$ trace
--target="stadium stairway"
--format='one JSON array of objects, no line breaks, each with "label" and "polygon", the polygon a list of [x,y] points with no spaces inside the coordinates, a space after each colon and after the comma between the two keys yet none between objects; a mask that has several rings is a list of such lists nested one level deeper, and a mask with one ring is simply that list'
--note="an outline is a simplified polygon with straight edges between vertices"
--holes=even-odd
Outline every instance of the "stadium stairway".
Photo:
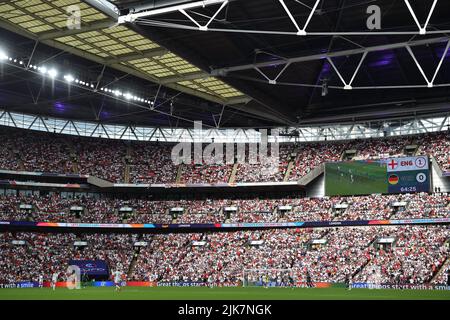
[{"label": "stadium stairway", "polygon": [[[172,269],[178,268],[179,264],[184,260],[190,250],[182,250],[183,254],[179,255],[178,259],[174,262]],[[186,248],[192,246],[190,240],[187,240],[185,244],[182,246]],[[163,275],[159,275],[162,276],[164,275],[166,271],[164,271]]]},{"label": "stadium stairway", "polygon": [[176,181],[174,181],[178,184],[181,183],[183,170],[183,166],[186,166],[183,164],[179,164],[177,168]]},{"label": "stadium stairway", "polygon": [[278,206],[275,205],[272,211],[272,215],[276,215],[277,217],[277,221],[278,223],[281,218],[278,212]]},{"label": "stadium stairway", "polygon": [[78,174],[79,172],[79,159],[75,148],[72,141],[69,139],[64,139],[64,141],[66,144],[69,150],[69,155],[72,163],[72,167],[73,173]]},{"label": "stadium stairway", "polygon": [[139,250],[141,249],[135,249],[132,260],[128,269],[127,276],[128,280],[129,279],[132,277],[135,267],[136,266],[139,255]]},{"label": "stadium stairway", "polygon": [[293,168],[294,167],[295,159],[294,160],[290,160],[288,164],[288,166],[285,173],[283,181],[286,182],[288,182]]},{"label": "stadium stairway", "polygon": [[[127,276],[128,279],[131,279],[133,275],[135,267],[136,267],[138,260],[141,248],[142,247],[136,247],[134,250],[133,257],[130,263],[130,265],[128,269]],[[148,246],[153,241],[153,237],[148,241]],[[138,239],[138,241],[140,241],[142,236],[140,235]]]},{"label": "stadium stairway", "polygon": [[19,170],[22,171],[26,171],[25,168],[24,163],[22,159],[19,151],[17,150],[10,150],[10,151],[16,159],[18,164]]},{"label": "stadium stairway", "polygon": [[[351,275],[352,279],[354,278],[360,273],[370,264],[372,260],[367,260],[363,265],[359,266],[357,270]],[[367,248],[368,248],[373,245],[375,240],[379,237],[375,236],[369,243],[366,247]]]},{"label": "stadium stairway", "polygon": [[446,260],[436,272],[433,276],[430,282],[431,283],[432,283],[436,280],[435,279],[439,278],[439,276],[447,270],[450,265],[450,260],[449,256]]},{"label": "stadium stairway", "polygon": [[[218,210],[217,214],[220,216],[225,216],[223,210],[224,212],[223,207],[222,207]],[[225,223],[226,221],[226,217],[223,222]],[[212,213],[215,214],[217,213]]]},{"label": "stadium stairway", "polygon": [[238,164],[236,163],[234,163],[233,166],[232,171],[229,178],[228,183],[234,183],[236,179],[236,176],[238,168]]},{"label": "stadium stairway", "polygon": [[130,165],[128,163],[125,165],[124,172],[124,183],[128,184],[129,182],[130,184]]},{"label": "stadium stairway", "polygon": [[124,172],[124,181],[126,184],[130,183],[130,175],[132,159],[132,150],[130,146],[128,144],[126,150],[126,155],[124,159],[125,163]]}]

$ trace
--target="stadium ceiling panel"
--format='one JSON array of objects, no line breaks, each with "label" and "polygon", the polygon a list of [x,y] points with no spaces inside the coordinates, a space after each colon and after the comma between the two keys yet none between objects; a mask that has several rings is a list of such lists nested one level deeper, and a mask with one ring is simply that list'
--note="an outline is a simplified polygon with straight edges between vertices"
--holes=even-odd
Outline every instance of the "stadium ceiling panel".
[{"label": "stadium ceiling panel", "polygon": [[[182,58],[164,48],[125,25],[117,25],[115,20],[89,4],[81,1],[57,0],[14,0],[0,4],[0,26],[54,47],[80,56],[168,87],[183,92],[225,105],[248,103],[251,99],[238,90],[205,72]],[[71,4],[80,7],[81,29],[67,29],[68,14],[66,10]]]}]

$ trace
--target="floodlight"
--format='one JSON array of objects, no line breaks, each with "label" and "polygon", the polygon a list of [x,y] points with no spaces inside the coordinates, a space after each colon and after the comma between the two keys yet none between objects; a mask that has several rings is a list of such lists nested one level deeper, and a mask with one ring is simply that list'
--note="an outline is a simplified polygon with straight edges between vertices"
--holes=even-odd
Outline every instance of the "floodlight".
[{"label": "floodlight", "polygon": [[0,61],[5,60],[9,59],[8,58],[8,57],[4,51],[0,50]]},{"label": "floodlight", "polygon": [[48,71],[48,75],[52,78],[54,78],[58,75],[58,71],[55,69],[53,68]]},{"label": "floodlight", "polygon": [[74,81],[75,79],[72,75],[68,74],[69,75],[64,75],[64,79],[68,82],[70,83]]}]

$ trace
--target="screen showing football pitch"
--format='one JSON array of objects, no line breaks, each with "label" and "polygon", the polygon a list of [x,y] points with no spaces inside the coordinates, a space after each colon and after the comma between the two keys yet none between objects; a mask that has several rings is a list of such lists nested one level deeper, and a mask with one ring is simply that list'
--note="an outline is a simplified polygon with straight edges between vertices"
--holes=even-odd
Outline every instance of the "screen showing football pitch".
[{"label": "screen showing football pitch", "polygon": [[430,189],[430,181],[429,162],[427,157],[406,157],[404,158],[395,158],[376,160],[353,161],[328,163],[325,166],[325,193],[327,196],[346,195],[362,195],[378,193],[388,194],[389,193],[399,193],[428,192]]}]

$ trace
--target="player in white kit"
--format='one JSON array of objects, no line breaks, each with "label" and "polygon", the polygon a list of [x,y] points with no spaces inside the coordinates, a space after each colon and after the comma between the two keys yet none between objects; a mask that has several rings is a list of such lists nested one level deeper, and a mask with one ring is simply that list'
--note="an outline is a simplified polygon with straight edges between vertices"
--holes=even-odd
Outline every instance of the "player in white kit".
[{"label": "player in white kit", "polygon": [[121,290],[121,281],[122,273],[118,270],[113,273],[115,286],[115,290],[116,292]]},{"label": "player in white kit", "polygon": [[54,272],[52,276],[51,286],[54,291],[56,288],[56,284],[58,280],[58,276],[59,274],[58,272]]},{"label": "player in white kit", "polygon": [[38,281],[39,288],[42,288],[43,286],[43,277],[44,276],[40,275]]}]

